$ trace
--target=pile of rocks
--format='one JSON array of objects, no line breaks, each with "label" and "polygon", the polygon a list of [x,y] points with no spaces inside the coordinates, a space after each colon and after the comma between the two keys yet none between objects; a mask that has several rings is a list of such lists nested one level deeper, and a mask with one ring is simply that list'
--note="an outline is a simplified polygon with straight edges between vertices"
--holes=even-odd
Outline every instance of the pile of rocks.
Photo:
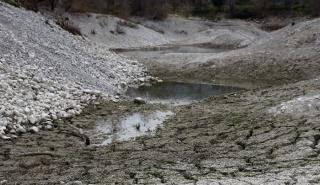
[{"label": "pile of rocks", "polygon": [[83,90],[81,86],[70,83],[63,85],[56,81],[45,78],[40,78],[35,76],[31,76],[20,70],[12,71],[7,71],[1,70],[0,79],[0,137],[3,139],[9,139],[23,133],[28,131],[33,132],[38,132],[40,128],[47,129],[52,129],[53,127],[52,120],[72,116],[81,113],[83,106],[90,102],[102,97],[102,93],[95,91]]},{"label": "pile of rocks", "polygon": [[53,129],[52,120],[60,118],[69,117],[81,113],[82,108],[91,102],[101,98],[113,99],[115,95],[123,92],[128,86],[147,79],[147,75],[144,68],[135,61],[131,61],[121,57],[109,51],[103,46],[94,44],[81,37],[74,36],[62,29],[53,22],[36,13],[19,9],[0,2],[0,111],[0,138],[5,139],[9,139],[25,132],[37,132],[41,129]]}]

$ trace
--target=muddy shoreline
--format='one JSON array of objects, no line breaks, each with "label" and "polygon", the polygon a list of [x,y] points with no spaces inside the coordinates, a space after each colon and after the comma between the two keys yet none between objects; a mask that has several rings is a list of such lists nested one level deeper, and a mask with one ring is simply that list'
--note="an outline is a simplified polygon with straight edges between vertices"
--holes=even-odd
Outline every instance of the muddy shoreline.
[{"label": "muddy shoreline", "polygon": [[287,86],[229,94],[210,98],[195,104],[177,107],[174,111],[176,115],[165,122],[164,127],[158,130],[154,136],[143,136],[134,141],[114,143],[108,146],[99,147],[92,145],[86,146],[83,140],[71,133],[75,130],[67,125],[71,124],[82,129],[89,136],[93,126],[91,117],[122,114],[126,114],[137,111],[159,109],[159,105],[142,105],[138,106],[130,102],[114,103],[105,103],[89,107],[79,117],[54,123],[56,127],[53,131],[44,131],[37,134],[26,134],[13,141],[0,141],[1,152],[0,173],[0,180],[9,184],[63,184],[69,182],[87,184],[226,184],[300,184],[304,182],[311,184],[319,183],[319,156],[320,152],[319,141],[320,130],[317,117],[304,116],[297,118],[283,115],[277,116],[267,113],[267,109],[280,103],[319,89],[319,80],[311,80]]}]

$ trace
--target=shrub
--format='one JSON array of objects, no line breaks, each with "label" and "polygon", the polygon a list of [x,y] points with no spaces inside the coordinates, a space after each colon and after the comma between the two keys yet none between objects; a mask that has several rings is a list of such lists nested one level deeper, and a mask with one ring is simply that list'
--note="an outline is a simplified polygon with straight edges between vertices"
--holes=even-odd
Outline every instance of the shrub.
[{"label": "shrub", "polygon": [[135,29],[139,28],[138,27],[138,25],[132,22],[123,20],[121,20],[117,22],[118,25],[127,27]]},{"label": "shrub", "polygon": [[37,12],[38,10],[38,0],[17,0],[17,1],[20,7],[21,6],[25,8],[25,9],[30,10]]},{"label": "shrub", "polygon": [[167,0],[131,0],[132,4],[131,5],[131,12],[135,14],[134,15],[146,17],[146,18],[156,20],[160,20],[165,19],[168,15],[170,9],[169,4]]},{"label": "shrub", "polygon": [[19,2],[16,1],[18,0],[3,0],[4,2],[17,7],[19,6]]},{"label": "shrub", "polygon": [[130,15],[130,6],[129,0],[107,0],[108,2],[109,8],[109,12],[110,12],[115,15],[123,19],[128,19]]},{"label": "shrub", "polygon": [[261,14],[261,12],[257,11],[254,6],[250,5],[244,5],[240,6],[241,5],[237,6],[230,12],[230,17],[233,18],[246,19],[255,18],[259,18],[263,17],[264,14]]},{"label": "shrub", "polygon": [[311,14],[314,16],[319,16],[320,14],[320,2],[317,0],[309,0],[311,1],[310,4]]},{"label": "shrub", "polygon": [[164,30],[153,25],[144,25],[145,27],[157,32],[161,34],[164,34],[166,32]]},{"label": "shrub", "polygon": [[195,16],[208,19],[213,20],[217,19],[216,18],[216,17],[218,10],[217,8],[212,6],[213,7],[207,7],[197,8],[192,11],[192,15]]},{"label": "shrub", "polygon": [[278,23],[267,23],[269,24],[265,24],[261,26],[261,29],[266,31],[270,31],[268,32],[278,30],[286,26],[286,25]]},{"label": "shrub", "polygon": [[124,29],[118,24],[117,23],[116,29],[116,33],[121,34],[125,34],[126,33]]},{"label": "shrub", "polygon": [[72,24],[69,20],[64,18],[61,18],[56,21],[57,25],[58,25],[65,30],[73,34],[74,35],[82,35],[82,34],[79,27],[76,26]]}]

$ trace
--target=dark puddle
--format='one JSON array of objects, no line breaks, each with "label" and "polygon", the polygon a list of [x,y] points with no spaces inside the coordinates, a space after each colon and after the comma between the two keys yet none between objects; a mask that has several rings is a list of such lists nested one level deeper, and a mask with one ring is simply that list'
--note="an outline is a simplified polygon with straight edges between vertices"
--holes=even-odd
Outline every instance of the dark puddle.
[{"label": "dark puddle", "polygon": [[191,54],[191,53],[195,54],[200,53],[198,54],[205,53],[218,53],[228,51],[230,51],[230,49],[211,48],[207,47],[193,46],[171,46],[169,47],[158,47],[148,48],[128,49],[115,49],[114,51],[118,53],[121,53],[128,56],[135,56],[151,58],[161,55],[168,54],[175,54],[173,53],[182,54]]},{"label": "dark puddle", "polygon": [[209,48],[193,46],[181,46],[173,48],[167,50],[163,50],[164,53],[217,53],[227,51],[226,49]]},{"label": "dark puddle", "polygon": [[[107,145],[113,142],[125,141],[134,139],[140,136],[153,134],[157,128],[161,126],[168,117],[172,116],[173,112],[169,110],[164,111],[156,110],[147,110],[145,111],[137,112],[127,115],[115,117],[103,117],[96,121],[98,135],[97,136],[103,142],[98,142],[102,145]],[[131,88],[127,90],[127,95],[134,98],[139,97],[145,99],[150,103],[157,103],[179,105],[189,104],[195,101],[204,99],[210,96],[225,94],[241,90],[241,88],[227,86],[206,84],[189,83],[171,82],[164,82],[148,86],[142,86],[138,88]]]},{"label": "dark puddle", "polygon": [[207,98],[211,96],[220,95],[238,91],[243,89],[241,88],[228,86],[207,84],[188,83],[174,82],[164,82],[160,83],[150,86],[141,86],[137,88],[132,88],[128,89],[127,94],[130,97],[140,97],[146,100],[151,103],[161,103],[178,105],[182,105],[189,104],[195,101],[200,100]]}]

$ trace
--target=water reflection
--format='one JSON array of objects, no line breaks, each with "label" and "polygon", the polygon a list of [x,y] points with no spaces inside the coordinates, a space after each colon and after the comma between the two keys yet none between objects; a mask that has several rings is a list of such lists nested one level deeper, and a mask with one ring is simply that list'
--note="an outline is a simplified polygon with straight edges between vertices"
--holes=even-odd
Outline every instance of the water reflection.
[{"label": "water reflection", "polygon": [[138,88],[131,88],[127,90],[127,95],[131,97],[141,97],[151,102],[160,103],[186,104],[190,103],[196,100],[200,100],[211,96],[224,94],[233,92],[241,90],[241,88],[225,86],[206,84],[182,83],[176,82],[165,82],[161,83],[151,86],[142,86]]},{"label": "water reflection", "polygon": [[170,111],[156,111],[149,113],[135,113],[126,117],[122,118],[112,119],[107,119],[99,120],[97,124],[97,131],[108,137],[101,145],[106,145],[111,143],[115,141],[124,141],[148,134],[153,134],[157,127],[159,127],[168,117],[174,113]]}]

